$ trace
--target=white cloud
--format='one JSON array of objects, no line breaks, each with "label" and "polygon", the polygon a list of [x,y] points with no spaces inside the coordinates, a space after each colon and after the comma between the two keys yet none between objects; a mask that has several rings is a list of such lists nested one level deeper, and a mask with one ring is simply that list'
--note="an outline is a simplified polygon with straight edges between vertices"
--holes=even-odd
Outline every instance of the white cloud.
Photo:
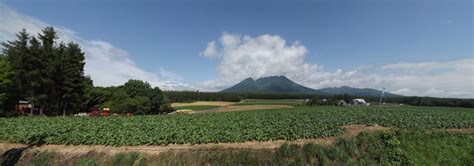
[{"label": "white cloud", "polygon": [[205,57],[218,60],[219,62],[218,70],[220,78],[217,80],[209,80],[200,82],[198,86],[203,90],[218,91],[230,86],[248,77],[257,78],[276,75],[284,75],[301,84],[315,89],[327,87],[337,87],[345,85],[362,88],[363,87],[380,89],[385,86],[389,91],[405,95],[413,95],[443,97],[451,97],[474,98],[474,87],[473,83],[474,63],[474,59],[464,59],[441,62],[397,63],[380,66],[368,65],[363,65],[352,70],[344,71],[339,69],[334,72],[326,71],[323,66],[316,64],[306,63],[304,59],[309,53],[307,49],[298,42],[288,43],[280,36],[267,34],[254,37],[227,33],[223,33],[219,40],[210,42],[205,50],[201,54]]},{"label": "white cloud", "polygon": [[421,74],[429,72],[438,71],[442,72],[445,71],[451,70],[462,71],[466,71],[466,72],[470,71],[474,71],[474,66],[471,64],[474,64],[474,59],[460,59],[458,60],[448,61],[442,62],[438,62],[434,61],[430,62],[406,63],[399,63],[389,64],[381,66],[381,69],[392,70],[396,72],[415,73]]},{"label": "white cloud", "polygon": [[178,81],[182,81],[184,79],[179,75],[177,74],[162,68],[160,68],[160,75],[164,78],[168,80]]},{"label": "white cloud", "polygon": [[213,42],[209,42],[208,45],[208,46],[205,51],[201,53],[202,56],[210,58],[216,55],[217,55],[217,51],[216,53],[217,49],[216,46],[215,41],[211,41]]},{"label": "white cloud", "polygon": [[[149,72],[138,67],[132,59],[127,51],[118,48],[107,42],[99,40],[90,40],[84,39],[77,35],[76,32],[66,28],[58,26],[54,26],[58,33],[61,40],[66,42],[73,41],[79,44],[85,53],[86,59],[85,74],[90,75],[93,80],[95,85],[100,86],[120,85],[130,79],[138,79],[147,81],[154,86],[158,86],[163,89],[195,89],[191,86],[174,80],[170,81],[161,79],[161,77],[170,77],[172,73],[162,69],[161,73],[165,76]],[[17,32],[24,28],[32,35],[36,35],[43,28],[47,26],[53,26],[34,18],[21,14],[10,8],[4,5],[0,4],[0,41],[5,41],[14,39]],[[175,73],[172,78],[179,78]]]},{"label": "white cloud", "polygon": [[400,89],[390,92],[393,93],[406,96],[414,96],[418,93],[408,88],[403,88],[401,89]]},{"label": "white cloud", "polygon": [[[351,85],[357,87],[360,85],[369,84],[372,86],[383,81],[376,81],[377,77],[367,77],[358,70],[329,72],[324,70],[323,66],[304,62],[304,58],[308,55],[308,50],[297,41],[288,44],[283,38],[277,35],[263,35],[254,37],[237,35],[224,32],[218,43],[214,41],[211,42],[202,54],[206,55],[205,57],[217,58],[220,63],[218,67],[220,78],[219,80],[210,80],[201,82],[199,85],[203,90],[220,90],[238,82],[248,77],[257,78],[276,75],[284,75],[297,82],[310,87],[315,88],[334,86]],[[206,54],[210,52],[214,54]]]},{"label": "white cloud", "polygon": [[[216,42],[214,41],[210,42],[202,55],[209,58],[216,58],[220,60],[219,69],[219,73],[222,79],[217,81],[225,84],[234,83],[248,77],[256,78],[273,75],[296,73],[301,69],[308,70],[317,69],[319,66],[303,64],[302,58],[307,52],[306,48],[300,45],[296,42],[288,46],[286,45],[286,41],[278,36],[263,35],[255,38],[224,33],[222,37],[220,38],[219,43],[221,49],[217,49]],[[280,66],[282,64],[290,64],[292,65]],[[294,66],[303,66],[303,68],[298,68]]]},{"label": "white cloud", "polygon": [[461,91],[451,90],[451,91],[435,89],[430,89],[423,91],[418,91],[406,88],[404,88],[391,92],[394,93],[407,96],[424,96],[439,97],[443,97],[447,98],[451,97],[466,98],[472,98],[472,93],[473,95],[474,91],[470,90],[472,91],[467,90]]},{"label": "white cloud", "polygon": [[393,92],[408,93],[405,95],[433,96],[436,97],[451,97],[470,98],[474,98],[474,65],[474,59],[462,59],[458,60],[441,62],[430,62],[408,63],[398,63],[386,65],[379,67],[386,73],[390,73],[384,78],[391,82],[394,88],[401,88]]}]

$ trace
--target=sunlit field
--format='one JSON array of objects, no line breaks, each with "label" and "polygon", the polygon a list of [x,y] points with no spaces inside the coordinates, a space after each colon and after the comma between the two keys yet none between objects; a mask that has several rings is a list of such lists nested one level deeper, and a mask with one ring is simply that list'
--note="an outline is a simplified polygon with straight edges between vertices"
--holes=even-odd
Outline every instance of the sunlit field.
[{"label": "sunlit field", "polygon": [[14,118],[0,119],[0,140],[10,142],[33,144],[41,143],[52,144],[97,144],[118,146],[123,145],[154,145],[177,144],[196,144],[216,142],[235,142],[281,140],[291,140],[332,136],[344,132],[343,125],[354,124],[360,124],[379,125],[387,127],[406,129],[472,128],[474,124],[474,109],[438,107],[412,107],[386,108],[378,110],[373,107],[299,107],[283,109],[198,114],[190,115],[170,115],[121,117],[79,118],[70,117],[46,118],[39,117],[29,118]]}]

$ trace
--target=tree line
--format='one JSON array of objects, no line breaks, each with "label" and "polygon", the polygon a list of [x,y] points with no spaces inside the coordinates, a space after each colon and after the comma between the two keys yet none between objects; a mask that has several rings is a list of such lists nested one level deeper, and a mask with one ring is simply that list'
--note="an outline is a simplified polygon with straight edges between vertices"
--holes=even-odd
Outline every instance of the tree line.
[{"label": "tree line", "polygon": [[125,113],[144,114],[159,114],[168,113],[174,111],[168,99],[158,87],[152,88],[150,84],[146,82],[139,80],[130,80],[123,85],[114,87],[97,87],[93,88],[87,96],[88,100],[87,102],[89,107],[94,106],[101,108],[107,107],[110,108],[112,113],[125,114]]},{"label": "tree line", "polygon": [[99,87],[94,87],[91,79],[84,74],[85,59],[85,55],[78,44],[73,42],[64,43],[58,41],[59,37],[53,27],[46,27],[35,36],[30,34],[24,29],[15,35],[17,39],[1,43],[2,51],[0,55],[0,116],[8,116],[15,115],[19,101],[26,101],[32,106],[31,113],[36,109],[40,114],[59,115],[63,115],[86,111],[95,106],[107,107],[111,107],[113,112],[119,112],[142,113],[144,114],[161,112],[170,110],[169,104],[161,91],[158,87],[152,88],[148,83],[138,80],[131,80],[122,86],[105,88]]},{"label": "tree line", "polygon": [[[369,102],[379,102],[381,96],[354,96],[346,94],[337,95],[315,94],[296,94],[274,93],[233,93],[211,92],[189,91],[164,91],[164,94],[173,102],[181,102],[204,101],[227,101],[236,102],[240,101],[244,99],[306,99],[325,98],[336,103],[340,100],[344,100],[345,102],[349,102],[353,100],[353,99],[362,98]],[[405,96],[399,97],[384,97],[383,102],[392,103],[396,103],[419,106],[438,106],[457,107],[461,107],[474,108],[474,99],[443,98],[427,97]]]}]

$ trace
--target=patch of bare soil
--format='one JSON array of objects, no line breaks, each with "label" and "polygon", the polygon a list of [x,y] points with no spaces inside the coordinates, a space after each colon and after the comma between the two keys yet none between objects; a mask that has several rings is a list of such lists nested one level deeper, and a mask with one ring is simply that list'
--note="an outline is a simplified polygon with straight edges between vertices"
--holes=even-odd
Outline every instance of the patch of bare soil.
[{"label": "patch of bare soil", "polygon": [[390,129],[391,128],[384,127],[377,125],[363,125],[358,124],[354,125],[347,125],[342,127],[346,129],[346,132],[341,136],[344,138],[351,138],[356,136],[363,132],[371,133],[379,131],[385,131]]},{"label": "patch of bare soil", "polygon": [[230,102],[214,101],[196,101],[198,102],[188,103],[172,103],[171,106],[174,107],[191,106],[207,105],[214,106],[226,106],[231,105],[236,103],[234,102]]},{"label": "patch of bare soil", "polygon": [[240,111],[259,110],[275,109],[284,108],[293,108],[293,106],[285,105],[232,105],[228,106],[222,107],[208,111],[211,112],[229,112]]},{"label": "patch of bare soil", "polygon": [[456,128],[454,129],[446,129],[446,131],[456,133],[474,133],[474,128],[459,128],[461,129]]}]

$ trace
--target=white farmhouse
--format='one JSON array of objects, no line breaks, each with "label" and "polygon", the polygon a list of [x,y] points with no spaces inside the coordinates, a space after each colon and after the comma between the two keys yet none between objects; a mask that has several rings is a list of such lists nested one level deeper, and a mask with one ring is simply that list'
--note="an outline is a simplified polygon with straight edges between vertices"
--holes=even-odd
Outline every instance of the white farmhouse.
[{"label": "white farmhouse", "polygon": [[368,103],[363,99],[355,99],[351,101],[351,104],[356,105],[365,105]]}]

